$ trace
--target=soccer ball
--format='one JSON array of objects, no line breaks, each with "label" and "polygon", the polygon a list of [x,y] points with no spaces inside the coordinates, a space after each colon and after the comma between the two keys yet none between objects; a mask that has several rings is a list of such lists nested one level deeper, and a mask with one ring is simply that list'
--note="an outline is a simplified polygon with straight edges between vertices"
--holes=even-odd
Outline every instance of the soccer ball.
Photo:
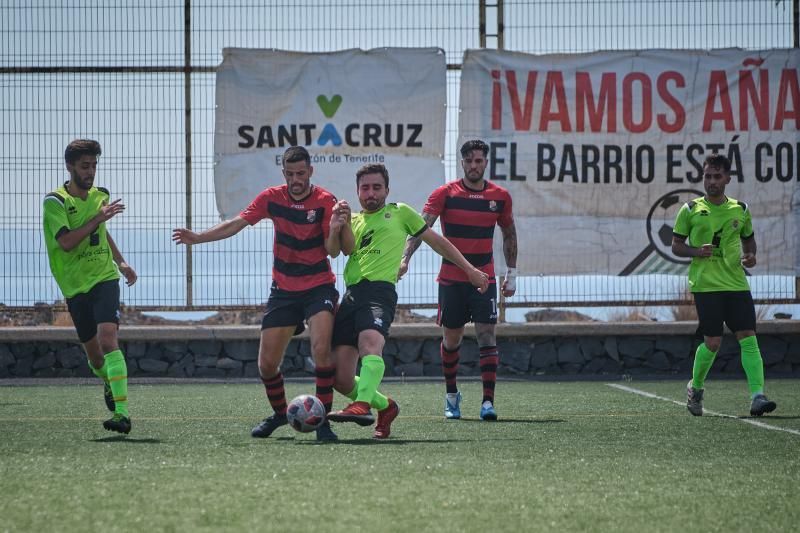
[{"label": "soccer ball", "polygon": [[289,404],[287,411],[287,418],[290,425],[298,432],[307,433],[315,430],[325,421],[325,409],[322,403],[316,396],[310,395],[300,395],[293,399]]}]

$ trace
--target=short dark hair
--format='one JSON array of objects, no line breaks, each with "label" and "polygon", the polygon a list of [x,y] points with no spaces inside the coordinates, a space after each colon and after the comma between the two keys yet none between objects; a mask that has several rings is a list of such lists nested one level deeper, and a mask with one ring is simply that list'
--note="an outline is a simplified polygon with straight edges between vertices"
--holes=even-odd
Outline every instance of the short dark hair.
[{"label": "short dark hair", "polygon": [[464,143],[461,148],[460,151],[462,157],[468,157],[473,150],[481,150],[484,156],[488,156],[489,149],[488,145],[484,142],[480,140],[471,140]]},{"label": "short dark hair", "polygon": [[705,168],[705,166],[722,168],[726,174],[730,173],[731,166],[731,162],[726,156],[719,154],[713,154],[706,157],[703,164]]},{"label": "short dark hair", "polygon": [[101,155],[102,151],[100,143],[94,140],[88,139],[77,139],[70,142],[66,148],[64,155],[65,160],[67,164],[73,164],[85,155],[88,155],[97,157]]},{"label": "short dark hair", "polygon": [[304,147],[300,146],[292,146],[284,152],[282,160],[282,164],[285,166],[286,163],[291,163],[304,161],[310,166],[311,158],[309,153]]},{"label": "short dark hair", "polygon": [[367,174],[372,174],[376,173],[381,174],[384,180],[385,186],[388,190],[389,184],[389,176],[388,171],[384,164],[373,163],[375,164],[366,164],[359,168],[356,174],[357,187],[360,183],[360,178]]}]

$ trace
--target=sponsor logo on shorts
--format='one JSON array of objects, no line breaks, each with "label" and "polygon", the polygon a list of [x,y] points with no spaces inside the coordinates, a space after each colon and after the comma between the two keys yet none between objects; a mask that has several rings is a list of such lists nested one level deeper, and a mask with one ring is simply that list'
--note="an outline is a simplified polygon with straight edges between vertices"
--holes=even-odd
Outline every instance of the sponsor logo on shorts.
[{"label": "sponsor logo on shorts", "polygon": [[382,327],[383,325],[383,321],[380,317],[376,317],[374,320],[374,324],[379,327]]}]

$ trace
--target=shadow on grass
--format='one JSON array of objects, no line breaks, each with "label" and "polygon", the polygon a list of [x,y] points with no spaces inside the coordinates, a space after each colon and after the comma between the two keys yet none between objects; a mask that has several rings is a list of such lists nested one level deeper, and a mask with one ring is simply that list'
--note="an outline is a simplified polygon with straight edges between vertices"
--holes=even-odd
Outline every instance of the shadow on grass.
[{"label": "shadow on grass", "polygon": [[562,423],[567,421],[560,419],[525,419],[503,418],[493,421],[487,421],[476,418],[463,418],[451,421],[449,420],[445,422],[449,424],[464,423],[477,423],[489,425],[500,424],[541,424]]},{"label": "shadow on grass", "polygon": [[151,438],[133,438],[123,435],[114,435],[100,438],[90,439],[90,442],[121,442],[133,444],[158,444],[163,442],[159,439]]},{"label": "shadow on grass", "polygon": [[390,437],[389,439],[360,438],[352,439],[343,439],[333,442],[321,442],[313,440],[296,441],[298,445],[345,445],[368,446],[372,445],[381,446],[385,446],[415,444],[451,444],[455,442],[484,442],[494,440],[506,442],[517,440],[528,440],[524,438],[472,439],[406,439]]},{"label": "shadow on grass", "polygon": [[771,420],[793,420],[800,419],[800,416],[785,416],[777,415],[761,416],[745,415],[741,415],[736,418],[743,419],[757,420],[767,422]]}]

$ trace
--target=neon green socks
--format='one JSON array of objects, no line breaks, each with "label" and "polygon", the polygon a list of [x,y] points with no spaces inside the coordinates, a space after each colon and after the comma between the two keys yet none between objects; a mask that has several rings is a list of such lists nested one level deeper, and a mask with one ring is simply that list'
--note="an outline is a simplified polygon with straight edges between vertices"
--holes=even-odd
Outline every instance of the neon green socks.
[{"label": "neon green socks", "polygon": [[741,349],[741,363],[747,377],[748,385],[751,395],[752,396],[763,393],[764,383],[764,377],[763,360],[758,345],[757,340],[755,336],[750,336],[742,339],[739,342]]},{"label": "neon green socks", "polygon": [[115,414],[120,414],[128,418],[127,383],[127,368],[123,353],[119,350],[115,350],[105,355],[105,362],[104,366],[107,370],[108,381],[111,388],[115,404]]},{"label": "neon green socks", "polygon": [[87,363],[90,369],[97,377],[101,379],[105,382],[108,382],[108,377],[107,372],[108,366],[105,361],[103,365],[99,368],[95,368],[92,364],[90,360],[87,360]]},{"label": "neon green socks", "polygon": [[385,366],[383,359],[377,355],[367,355],[362,357],[361,364],[360,378],[357,383],[358,392],[356,401],[362,401],[372,404],[384,374]]},{"label": "neon green socks", "polygon": [[[384,395],[378,391],[375,391],[373,398],[374,399],[370,402],[370,406],[375,408],[378,410],[382,410],[388,407],[388,398]],[[346,395],[351,401],[356,401],[358,394],[358,389],[360,378],[359,376],[355,376],[355,386],[352,391]]]},{"label": "neon green socks", "polygon": [[692,386],[696,389],[702,389],[707,375],[714,361],[716,353],[709,350],[705,344],[701,342],[696,351],[693,368],[693,373]]}]

